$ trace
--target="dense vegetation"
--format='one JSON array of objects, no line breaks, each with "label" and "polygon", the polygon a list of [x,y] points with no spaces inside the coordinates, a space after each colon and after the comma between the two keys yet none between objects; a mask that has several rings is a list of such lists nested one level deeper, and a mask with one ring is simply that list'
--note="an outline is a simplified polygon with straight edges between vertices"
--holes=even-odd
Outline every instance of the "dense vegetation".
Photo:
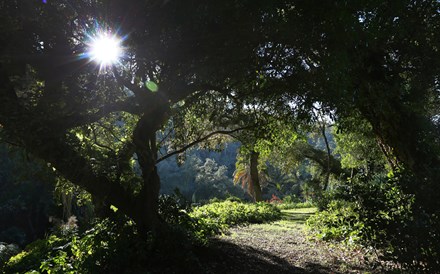
[{"label": "dense vegetation", "polygon": [[[169,271],[197,271],[197,261],[195,257],[191,257],[187,252],[191,252],[191,245],[202,245],[207,244],[208,237],[224,232],[231,225],[235,225],[266,222],[280,219],[280,211],[275,207],[269,204],[246,204],[236,201],[215,202],[211,204],[196,208],[187,213],[183,210],[184,206],[178,203],[176,197],[168,196],[161,198],[160,208],[161,216],[174,226],[173,230],[163,235],[147,234],[146,243],[139,242],[139,235],[133,222],[125,218],[121,219],[103,219],[93,224],[93,228],[86,231],[80,232],[74,219],[65,224],[61,229],[45,239],[36,241],[26,247],[25,250],[12,257],[4,268],[5,272],[16,273],[39,271],[51,273],[135,273],[147,270],[160,271],[165,258],[173,261],[173,265],[169,266]],[[193,266],[187,266],[188,260],[192,260]]]},{"label": "dense vegetation", "polygon": [[84,273],[197,271],[197,247],[209,245],[211,237],[234,225],[275,220],[280,217],[279,208],[293,208],[300,202],[316,205],[320,212],[308,220],[309,232],[317,239],[338,241],[374,249],[385,259],[411,272],[434,272],[440,269],[440,64],[440,2],[436,0],[363,1],[265,1],[233,0],[212,2],[139,0],[17,1],[0,0],[0,263],[7,272]]}]

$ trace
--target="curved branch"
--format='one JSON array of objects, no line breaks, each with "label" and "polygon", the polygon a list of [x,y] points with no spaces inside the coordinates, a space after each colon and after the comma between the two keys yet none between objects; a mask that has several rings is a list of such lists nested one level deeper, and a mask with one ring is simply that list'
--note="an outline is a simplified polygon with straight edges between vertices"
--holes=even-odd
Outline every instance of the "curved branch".
[{"label": "curved branch", "polygon": [[104,117],[112,113],[122,111],[127,112],[133,114],[140,114],[141,112],[137,109],[134,98],[129,98],[125,100],[112,103],[100,108],[100,109],[95,112],[91,114],[81,115],[73,115],[65,116],[47,123],[53,124],[52,127],[60,128],[64,129],[68,129],[98,121]]},{"label": "curved branch", "polygon": [[250,128],[252,126],[247,126],[245,127],[238,128],[231,130],[220,130],[212,132],[205,136],[199,139],[188,144],[183,147],[168,154],[158,159],[157,159],[156,163],[158,163],[172,156],[183,152],[189,148],[213,136],[218,134],[231,135],[232,133]]},{"label": "curved branch", "polygon": [[130,209],[133,207],[134,200],[131,192],[120,185],[118,181],[110,179],[110,177],[105,174],[96,173],[90,163],[70,145],[64,140],[60,138],[42,139],[28,137],[25,141],[27,147],[31,153],[49,163],[65,178],[75,184],[83,188],[95,197],[105,200],[110,205],[114,205],[127,215],[133,218],[133,215]]},{"label": "curved branch", "polygon": [[[347,175],[348,177],[348,172],[344,169],[341,166],[341,165],[340,161],[335,158],[334,158],[331,154],[329,159],[326,151],[320,150],[311,146],[311,145],[307,144],[304,148],[303,153],[304,157],[309,159],[315,162],[320,166],[321,166],[323,170],[327,170],[328,172],[337,176],[343,175]],[[329,161],[327,160],[330,159]]]}]

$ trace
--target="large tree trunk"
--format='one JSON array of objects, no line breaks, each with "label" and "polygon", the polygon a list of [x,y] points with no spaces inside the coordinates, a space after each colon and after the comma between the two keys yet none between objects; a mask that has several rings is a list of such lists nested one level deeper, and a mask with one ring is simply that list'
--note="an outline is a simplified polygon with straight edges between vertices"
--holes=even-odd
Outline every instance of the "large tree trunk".
[{"label": "large tree trunk", "polygon": [[[440,207],[440,199],[438,183],[440,179],[439,171],[440,159],[438,154],[440,147],[438,140],[439,130],[422,109],[429,101],[426,96],[431,84],[421,80],[418,76],[414,75],[413,85],[409,91],[405,91],[404,84],[399,77],[390,75],[389,71],[385,69],[384,61],[388,53],[379,51],[372,51],[364,57],[364,65],[358,70],[358,75],[362,75],[357,84],[359,88],[359,99],[356,104],[363,117],[371,123],[374,132],[378,137],[381,148],[393,169],[410,171],[416,176],[403,184],[406,193],[415,194],[416,202],[432,213],[437,214]],[[406,97],[411,99],[405,102]]]},{"label": "large tree trunk", "polygon": [[254,196],[254,201],[257,202],[262,201],[262,192],[260,183],[259,178],[258,165],[259,153],[252,150],[251,152],[250,159],[250,172],[251,182],[253,186],[254,193],[253,198]]},{"label": "large tree trunk", "polygon": [[133,209],[133,215],[140,233],[144,233],[150,230],[154,230],[158,228],[160,224],[159,220],[158,211],[158,200],[160,185],[160,180],[155,166],[147,177],[149,178],[147,180],[144,176],[144,184],[143,188],[140,193],[136,197],[135,202],[135,206]]},{"label": "large tree trunk", "polygon": [[[92,194],[94,200],[98,201],[104,212],[109,212],[108,209],[112,204],[122,212],[135,221],[141,233],[157,228],[159,223],[158,219],[157,210],[160,181],[155,164],[154,157],[149,159],[149,151],[137,151],[138,156],[142,171],[143,183],[141,191],[135,196],[131,190],[124,187],[120,184],[118,180],[113,180],[104,174],[97,174],[86,159],[76,151],[64,140],[57,139],[45,140],[45,145],[42,146],[34,145],[36,138],[28,138],[31,143],[25,147],[31,147],[30,151],[38,157],[47,161],[64,177]],[[150,160],[145,163],[145,157]]]},{"label": "large tree trunk", "polygon": [[[159,227],[158,208],[158,201],[160,182],[156,167],[157,151],[155,133],[161,127],[167,116],[168,104],[158,106],[142,116],[135,129],[133,139],[134,144],[131,155],[135,152],[142,172],[142,186],[140,192],[135,195],[131,189],[123,186],[120,182],[118,177],[114,178],[105,174],[98,173],[92,166],[89,160],[84,157],[77,148],[77,144],[69,139],[58,135],[53,136],[51,129],[41,125],[35,125],[39,132],[34,135],[19,135],[25,146],[32,153],[51,164],[62,176],[89,192],[93,197],[94,201],[102,207],[102,212],[109,212],[108,208],[113,205],[136,222],[141,234],[149,230],[154,230]],[[126,157],[125,161],[129,161],[131,157]]]},{"label": "large tree trunk", "polygon": [[391,166],[396,169],[403,166],[405,170],[410,170],[416,176],[412,180],[403,186],[408,192],[416,195],[417,203],[421,204],[426,208],[433,210],[440,208],[440,199],[438,183],[440,178],[439,174],[440,161],[438,153],[440,149],[434,140],[439,137],[433,135],[438,134],[438,129],[431,125],[431,121],[423,121],[423,118],[411,113],[402,113],[401,119],[377,115],[366,116],[373,126],[375,132],[383,146],[393,153],[386,155],[391,163],[397,163]]},{"label": "large tree trunk", "polygon": [[150,111],[145,113],[138,122],[133,133],[133,141],[135,150],[142,173],[143,185],[142,189],[136,197],[134,213],[138,227],[141,231],[145,231],[157,228],[159,224],[158,209],[158,201],[160,186],[160,180],[156,166],[157,159],[156,132],[162,127],[163,123],[167,120],[169,107],[168,103],[162,101],[157,97],[157,106]]},{"label": "large tree trunk", "polygon": [[[69,122],[69,115],[57,117],[47,116],[47,112],[30,111],[20,104],[16,95],[12,84],[0,65],[2,88],[0,106],[0,116],[1,126],[12,140],[24,147],[31,153],[51,164],[56,171],[74,184],[81,187],[93,196],[94,202],[101,206],[103,213],[109,212],[108,208],[113,205],[137,223],[140,233],[155,229],[159,226],[158,209],[158,200],[160,181],[156,168],[157,152],[155,135],[167,118],[169,107],[169,100],[160,94],[145,93],[145,91],[136,93],[137,107],[133,107],[129,101],[108,106],[104,112],[99,111],[95,114],[75,116],[73,124]],[[135,194],[131,188],[121,184],[120,178],[124,173],[119,171],[114,174],[108,174],[104,171],[97,170],[86,156],[82,154],[80,142],[68,131],[77,126],[89,124],[105,116],[109,112],[116,111],[123,105],[137,114],[142,108],[143,114],[137,125],[133,134],[133,142],[122,149],[114,164],[118,169],[126,170],[131,157],[136,153],[142,172],[142,185],[139,193]]]}]

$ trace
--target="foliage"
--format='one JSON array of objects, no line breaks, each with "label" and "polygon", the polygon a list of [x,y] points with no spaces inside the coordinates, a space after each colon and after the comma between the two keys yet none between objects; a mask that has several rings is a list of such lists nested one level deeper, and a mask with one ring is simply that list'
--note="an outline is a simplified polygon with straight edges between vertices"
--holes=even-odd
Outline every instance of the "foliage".
[{"label": "foliage", "polygon": [[269,185],[274,185],[278,190],[290,185],[291,189],[286,191],[290,194],[300,195],[309,200],[319,201],[325,195],[325,191],[337,185],[338,181],[347,177],[348,173],[341,165],[339,155],[335,154],[335,143],[333,139],[333,135],[326,127],[319,128],[319,135],[317,126],[309,125],[306,128],[311,131],[308,133],[303,132],[302,136],[292,133],[295,138],[291,138],[291,142],[281,142],[273,149],[271,153],[269,169],[272,181]]},{"label": "foliage", "polygon": [[14,244],[9,244],[2,242],[0,242],[0,268],[13,256],[18,255],[16,254],[20,253],[20,250],[18,246]]},{"label": "foliage", "polygon": [[28,245],[26,247],[23,251],[14,256],[10,258],[5,268],[4,267],[5,272],[16,273],[22,273],[33,270],[37,271],[39,270],[41,261],[45,259],[48,254],[56,247],[60,247],[64,246],[67,242],[67,240],[64,240],[59,237],[55,235],[52,235],[47,238],[35,241]]},{"label": "foliage", "polygon": [[305,202],[301,202],[301,200],[295,196],[289,195],[284,196],[283,199],[281,199],[275,195],[273,194],[272,193],[272,197],[269,201],[269,203],[275,205],[278,209],[283,210],[295,209],[300,208],[310,208],[315,206],[314,203],[310,202],[311,201]]},{"label": "foliage", "polygon": [[[355,118],[344,130],[353,131],[339,139],[344,150],[341,154],[345,167],[357,167],[358,174],[341,188],[341,196],[348,200],[364,226],[364,240],[387,251],[392,256],[410,267],[431,270],[439,266],[440,191],[439,187],[440,145],[439,109],[440,41],[439,0],[365,1],[257,1],[242,0],[210,2],[152,1],[98,1],[80,0],[67,4],[57,1],[0,1],[0,43],[2,47],[0,59],[0,124],[2,139],[27,149],[33,155],[47,163],[66,179],[90,193],[96,203],[107,209],[112,205],[137,223],[141,230],[158,229],[158,201],[160,182],[156,167],[159,147],[155,134],[170,124],[168,147],[178,154],[211,131],[246,125],[253,120],[257,121],[256,129],[245,143],[253,150],[272,138],[271,128],[277,123],[265,119],[266,115],[289,122],[299,120],[307,124],[316,115],[343,123],[346,118]],[[123,37],[124,55],[118,64],[101,69],[87,58],[87,38],[103,29]],[[310,195],[318,197],[329,185],[331,156],[323,157],[323,150],[310,149],[304,138],[298,149],[321,161],[321,166],[311,165]],[[212,182],[221,187],[227,170],[202,160],[206,167],[202,182]],[[383,153],[393,174],[405,169],[405,176],[381,176],[384,159],[378,152]],[[68,271],[68,254],[59,251],[57,263]],[[356,142],[365,128],[369,134],[367,141]],[[370,155],[368,149],[373,147],[373,137],[379,144]],[[12,199],[16,212],[21,201]],[[340,163],[335,160],[336,173],[340,173]],[[219,137],[210,146],[222,145]],[[252,172],[254,178],[258,178],[258,172]]]},{"label": "foliage", "polygon": [[421,185],[422,181],[408,171],[402,171],[386,176],[378,176],[370,177],[360,176],[354,180],[343,196],[347,200],[355,201],[358,205],[358,211],[361,221],[365,224],[365,228],[363,240],[370,245],[383,250],[385,259],[396,261],[412,271],[417,272],[431,272],[439,268],[440,243],[437,236],[439,232],[438,220],[438,213],[427,214],[426,208],[420,206],[423,201],[418,200],[416,195],[408,193],[407,187],[417,183]]},{"label": "foliage", "polygon": [[329,203],[325,211],[318,212],[316,215],[310,217],[307,221],[307,227],[316,238],[324,240],[329,240],[342,241],[348,243],[348,244],[359,243],[364,225],[361,221],[358,213],[354,210],[354,205],[344,201],[336,201],[336,200]]},{"label": "foliage", "polygon": [[66,235],[51,235],[47,239],[39,240],[26,247],[26,250],[11,258],[4,270],[8,273],[22,273],[32,271],[48,273],[143,273],[149,271],[157,272],[157,268],[163,270],[164,258],[172,259],[175,264],[168,269],[175,272],[179,269],[197,269],[197,263],[187,266],[193,258],[190,254],[189,246],[184,234],[176,230],[168,229],[166,235],[150,234],[146,238],[139,237],[133,222],[128,220],[122,221],[113,221],[106,219],[95,223],[91,229],[79,234],[75,233]]},{"label": "foliage", "polygon": [[267,168],[268,184],[265,191],[267,193],[271,193],[275,194],[280,197],[284,196],[283,200],[287,197],[294,197],[294,199],[298,200],[294,202],[299,202],[301,196],[302,198],[301,186],[306,180],[306,179],[309,174],[304,169],[298,168],[293,168],[286,171],[281,170],[279,167],[272,164],[273,156],[272,158],[272,154],[267,164]]},{"label": "foliage", "polygon": [[133,222],[124,218],[117,221],[108,219],[96,222],[90,229],[82,233],[73,230],[69,233],[62,233],[54,234],[45,239],[37,241],[27,246],[24,251],[11,258],[5,268],[5,272],[43,271],[49,273],[127,273],[140,272],[157,267],[163,267],[164,257],[168,261],[173,258],[173,264],[172,269],[184,269],[190,267],[193,272],[197,265],[187,265],[193,259],[189,239],[201,244],[207,244],[209,237],[224,232],[229,226],[243,224],[264,222],[278,220],[281,216],[280,211],[268,203],[246,204],[236,201],[216,202],[195,208],[189,213],[190,209],[189,204],[182,200],[181,196],[177,194],[171,196],[162,196],[159,203],[161,216],[170,225],[163,228],[163,233],[150,233],[146,238],[139,237]]},{"label": "foliage", "polygon": [[333,198],[338,200],[329,202],[326,209],[310,218],[307,224],[314,235],[320,239],[329,240],[337,240],[349,243],[357,243],[373,247],[381,251],[384,259],[398,262],[412,271],[419,272],[430,272],[438,267],[438,256],[440,249],[438,238],[434,236],[438,231],[438,227],[434,225],[437,220],[436,214],[429,216],[417,207],[417,201],[413,195],[405,193],[401,187],[412,183],[415,178],[406,172],[401,173],[369,177],[362,175],[356,176],[340,187],[334,194]]},{"label": "foliage", "polygon": [[43,236],[49,227],[49,216],[58,216],[57,207],[54,201],[53,193],[55,185],[55,177],[51,169],[44,163],[28,155],[25,150],[0,143],[0,242],[14,243],[22,247],[36,239]]},{"label": "foliage", "polygon": [[196,189],[192,197],[194,202],[202,200],[206,200],[214,197],[225,198],[230,192],[233,188],[231,181],[231,179],[227,177],[227,167],[223,165],[219,166],[213,159],[207,158],[203,164],[204,165],[199,166],[196,175],[195,181],[196,185]]},{"label": "foliage", "polygon": [[[386,165],[386,161],[384,153],[381,150],[380,145],[373,133],[371,124],[358,116],[358,114],[353,114],[353,117],[346,118],[340,121],[334,131],[334,137],[337,145],[336,145],[334,153],[337,154],[341,157],[341,164],[342,168],[351,169],[351,173],[361,173],[365,174],[383,171]],[[352,129],[349,131],[345,130],[348,128]]]},{"label": "foliage", "polygon": [[184,218],[188,215],[186,214],[191,211],[191,205],[180,192],[176,190],[173,195],[161,195],[159,198],[159,211],[158,209],[159,214],[164,221],[169,224],[177,225],[183,223],[182,218]]},{"label": "foliage", "polygon": [[252,204],[247,204],[240,202],[227,200],[223,202],[216,202],[195,208],[189,215],[196,220],[198,229],[196,233],[201,237],[211,236],[225,231],[229,226],[252,223],[260,223],[278,220],[281,216],[281,211],[274,206],[263,202]]},{"label": "foliage", "polygon": [[179,166],[176,162],[176,158],[169,158],[159,163],[158,168],[158,172],[161,178],[161,193],[164,194],[172,195],[175,189],[179,189],[180,193],[188,200],[198,203],[210,200],[215,197],[224,199],[230,195],[244,197],[243,191],[238,186],[234,186],[231,178],[235,163],[236,151],[238,147],[238,143],[226,143],[223,150],[220,152],[211,151],[200,149],[193,149],[187,152],[185,161]]}]

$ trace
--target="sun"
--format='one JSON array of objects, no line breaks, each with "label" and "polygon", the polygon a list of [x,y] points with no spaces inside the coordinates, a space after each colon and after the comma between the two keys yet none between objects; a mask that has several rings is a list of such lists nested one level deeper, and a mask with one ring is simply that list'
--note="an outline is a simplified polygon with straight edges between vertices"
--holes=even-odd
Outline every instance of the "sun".
[{"label": "sun", "polygon": [[91,61],[95,62],[100,65],[100,69],[106,68],[118,63],[123,54],[122,43],[122,39],[110,33],[104,32],[105,33],[100,33],[93,37],[90,37],[90,41],[88,44],[89,49],[87,54]]}]

